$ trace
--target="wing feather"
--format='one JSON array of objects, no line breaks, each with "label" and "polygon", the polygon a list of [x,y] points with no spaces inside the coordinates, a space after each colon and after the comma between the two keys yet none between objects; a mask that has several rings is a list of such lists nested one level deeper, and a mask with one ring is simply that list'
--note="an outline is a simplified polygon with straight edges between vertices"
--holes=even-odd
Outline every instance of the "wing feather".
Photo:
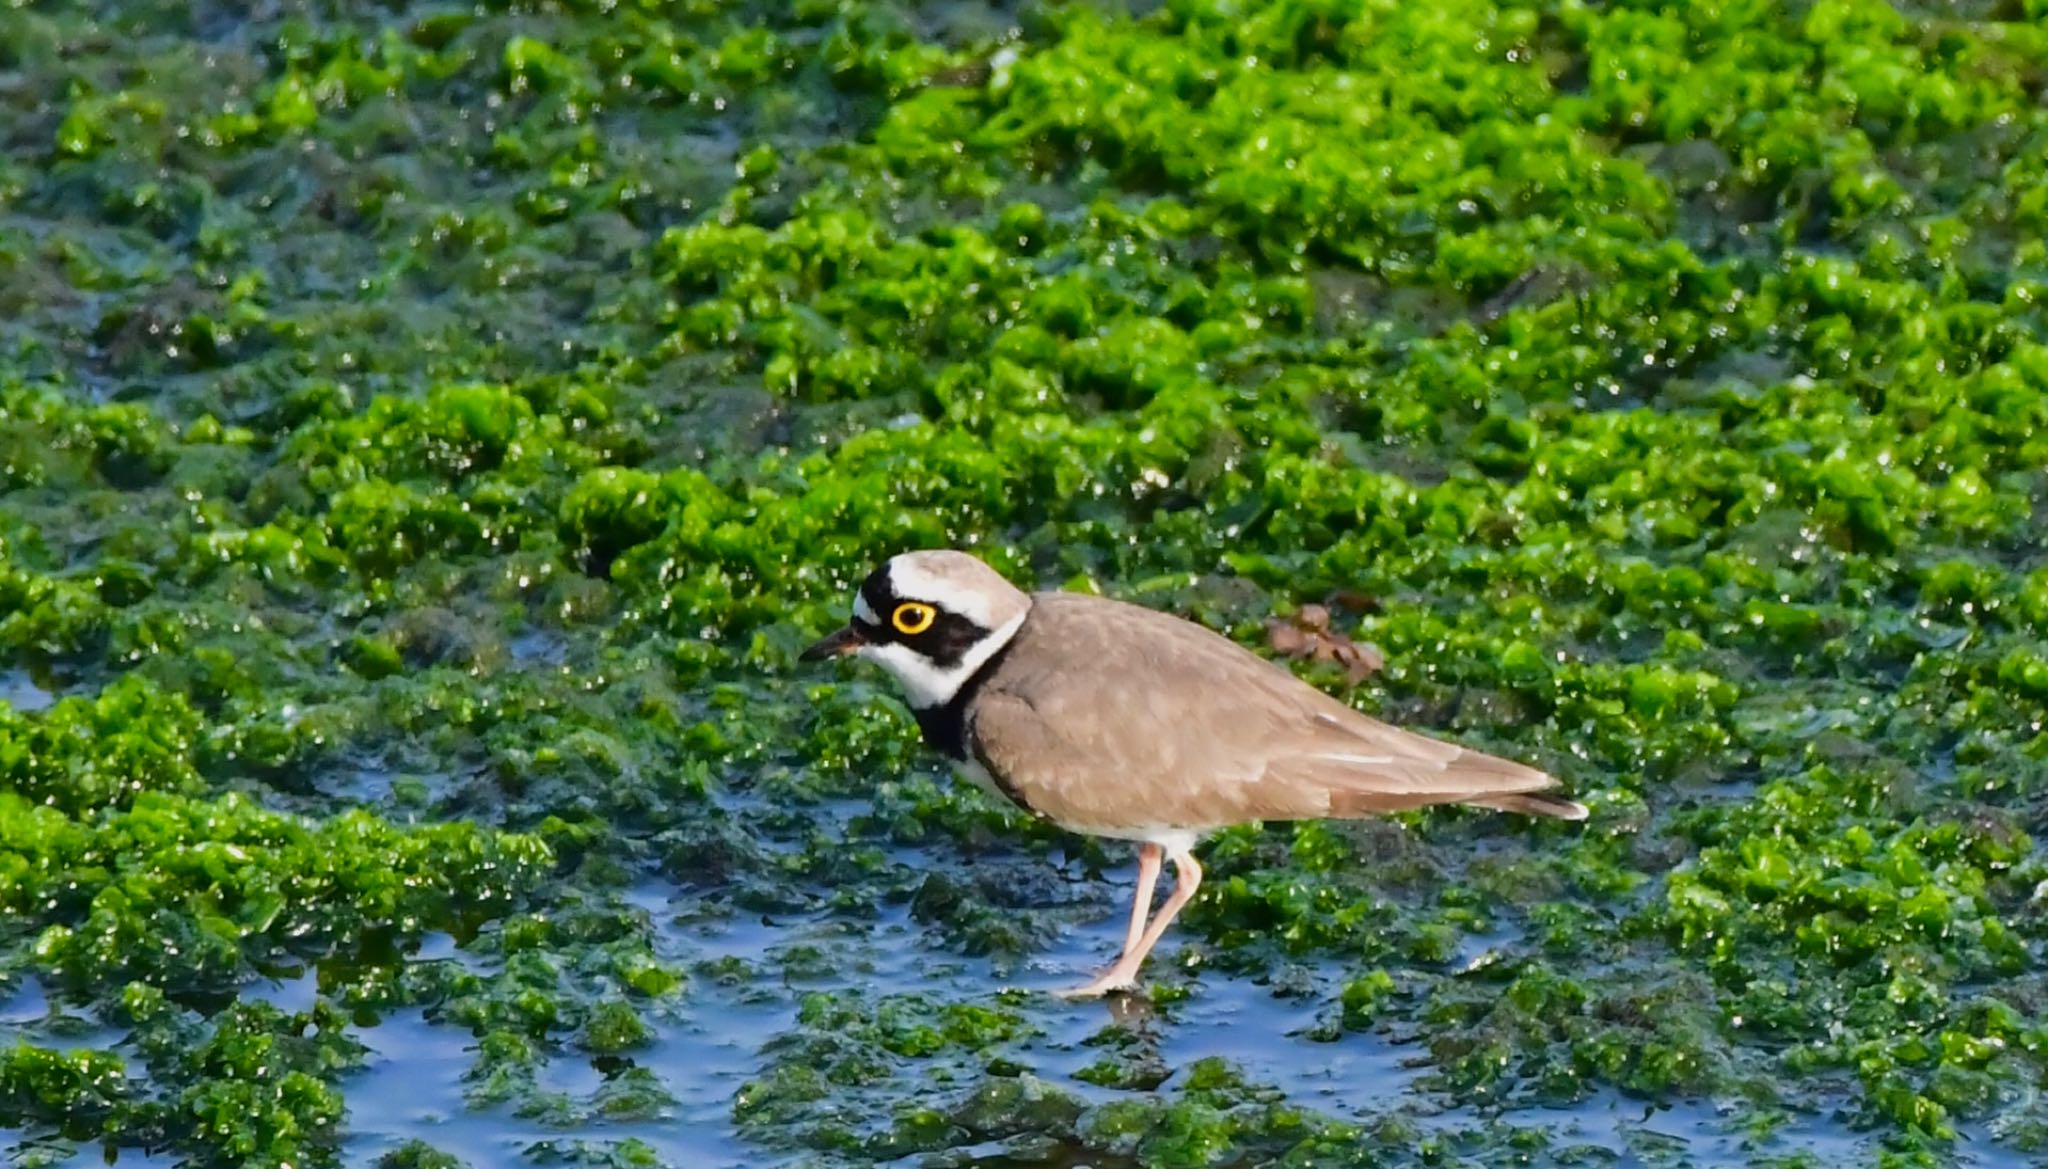
[{"label": "wing feather", "polygon": [[1126,836],[1136,826],[1203,830],[1240,822],[1364,815],[1451,801],[1553,815],[1584,814],[1576,803],[1528,794],[1556,783],[1540,770],[1393,727],[1364,715],[1204,627],[1142,607],[1070,593],[1041,593],[998,674],[975,700],[969,722],[970,741],[981,762],[1029,807],[1055,821],[1085,831]]}]

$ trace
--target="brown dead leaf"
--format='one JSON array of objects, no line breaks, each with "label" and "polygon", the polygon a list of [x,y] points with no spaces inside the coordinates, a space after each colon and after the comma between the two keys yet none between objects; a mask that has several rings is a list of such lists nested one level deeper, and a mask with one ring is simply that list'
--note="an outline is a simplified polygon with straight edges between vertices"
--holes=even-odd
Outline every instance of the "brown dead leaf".
[{"label": "brown dead leaf", "polygon": [[1384,667],[1384,656],[1378,648],[1368,643],[1360,643],[1330,629],[1330,612],[1324,605],[1303,605],[1290,619],[1270,619],[1266,624],[1269,647],[1282,656],[1335,663],[1344,667],[1348,685],[1355,687],[1372,674]]},{"label": "brown dead leaf", "polygon": [[1269,645],[1272,650],[1286,656],[1298,656],[1309,651],[1310,641],[1308,634],[1293,625],[1283,621],[1273,620],[1267,623]]}]

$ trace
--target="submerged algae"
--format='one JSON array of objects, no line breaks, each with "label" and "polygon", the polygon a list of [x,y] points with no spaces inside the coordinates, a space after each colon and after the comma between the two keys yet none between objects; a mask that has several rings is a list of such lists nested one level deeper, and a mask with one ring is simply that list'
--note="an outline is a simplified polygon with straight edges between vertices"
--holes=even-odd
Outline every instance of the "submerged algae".
[{"label": "submerged algae", "polygon": [[[56,700],[0,708],[0,987],[29,1005],[7,1013],[0,1110],[33,1159],[91,1141],[209,1164],[584,1162],[932,1159],[1146,1164],[1773,1163],[1979,1164],[2044,1146],[2042,973],[2048,606],[2048,117],[2039,101],[2048,15],[2025,3],[1929,16],[1863,0],[1709,6],[1213,4],[1187,0],[1134,17],[1070,6],[522,4],[258,16],[208,5],[80,4],[0,12],[0,154],[0,666]],[[1099,1020],[991,987],[1063,982],[1109,940],[1075,928],[1113,915],[1115,849],[1065,838],[950,788],[875,680],[787,673],[869,564],[905,546],[974,544],[1015,578],[1130,595],[1257,641],[1270,611],[1340,593],[1371,600],[1348,634],[1386,653],[1359,705],[1551,767],[1596,811],[1583,831],[1457,812],[1224,833],[1146,1014]],[[381,1090],[364,1053],[409,1025],[472,1047],[437,1094]],[[276,977],[308,980],[305,1002],[262,1001]]]}]

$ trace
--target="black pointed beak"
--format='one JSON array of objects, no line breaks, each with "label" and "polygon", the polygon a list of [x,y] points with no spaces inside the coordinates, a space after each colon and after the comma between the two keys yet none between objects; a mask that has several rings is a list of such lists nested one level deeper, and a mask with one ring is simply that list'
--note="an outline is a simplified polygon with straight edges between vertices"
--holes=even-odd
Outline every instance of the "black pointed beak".
[{"label": "black pointed beak", "polygon": [[853,653],[866,643],[866,639],[850,624],[840,629],[811,645],[800,654],[800,661],[811,662]]}]

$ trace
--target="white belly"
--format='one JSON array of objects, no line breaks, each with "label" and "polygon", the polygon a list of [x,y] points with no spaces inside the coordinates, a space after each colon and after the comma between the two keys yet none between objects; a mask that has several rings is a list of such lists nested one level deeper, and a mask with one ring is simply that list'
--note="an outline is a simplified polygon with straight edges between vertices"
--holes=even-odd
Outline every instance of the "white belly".
[{"label": "white belly", "polygon": [[992,796],[1014,807],[1016,803],[1006,795],[990,774],[977,759],[971,757],[955,764],[956,773],[987,794]]}]

